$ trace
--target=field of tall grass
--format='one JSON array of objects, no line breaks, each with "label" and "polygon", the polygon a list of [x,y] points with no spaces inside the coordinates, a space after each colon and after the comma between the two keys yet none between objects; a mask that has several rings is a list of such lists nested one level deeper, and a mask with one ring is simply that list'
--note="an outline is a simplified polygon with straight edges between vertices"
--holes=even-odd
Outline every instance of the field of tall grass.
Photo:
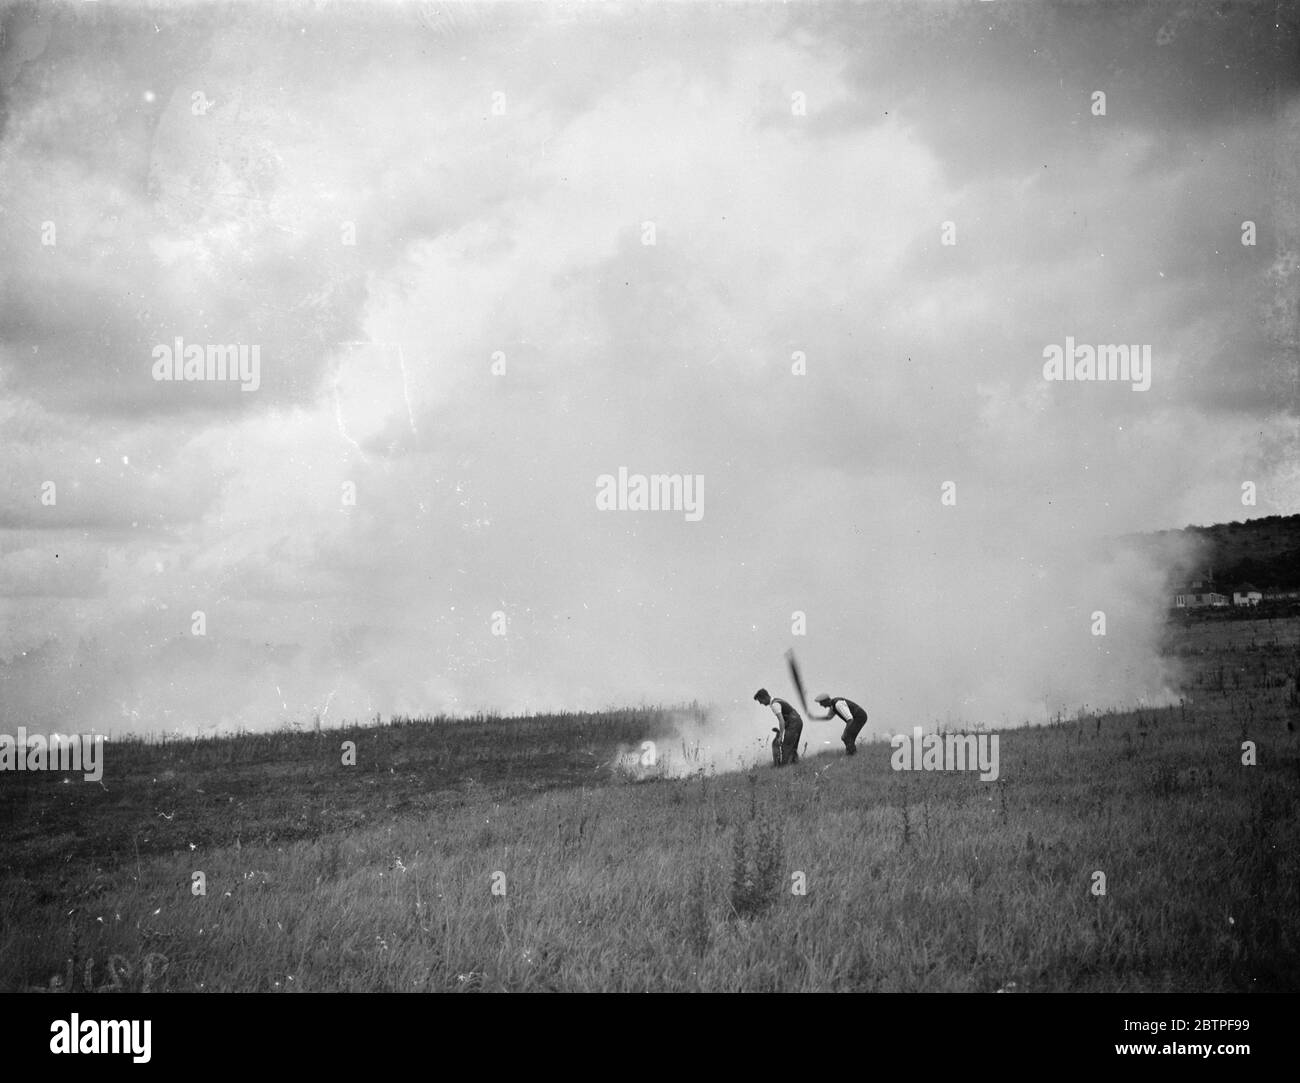
[{"label": "field of tall grass", "polygon": [[[648,710],[524,719],[414,720],[325,732],[289,732],[206,741],[110,743],[103,785],[32,775],[0,777],[0,990],[625,990],[1178,991],[1293,990],[1300,984],[1300,753],[1296,741],[1300,620],[1174,627],[1169,647],[1188,667],[1184,703],[1001,731],[1001,777],[891,771],[887,742],[861,744],[858,757],[814,753],[792,768],[634,782],[609,767],[619,748],[669,733],[667,713]],[[1258,765],[1242,765],[1244,740],[1256,742]],[[357,765],[342,765],[342,742],[356,742]]]}]

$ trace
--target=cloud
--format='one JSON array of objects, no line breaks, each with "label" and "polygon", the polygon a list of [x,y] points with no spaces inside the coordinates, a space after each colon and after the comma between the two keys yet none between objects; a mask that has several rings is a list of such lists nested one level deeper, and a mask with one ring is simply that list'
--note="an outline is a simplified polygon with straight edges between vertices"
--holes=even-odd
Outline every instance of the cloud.
[{"label": "cloud", "polygon": [[[758,684],[776,684],[796,611],[809,623],[797,645],[812,680],[864,702],[881,728],[945,718],[1009,725],[1064,709],[1170,696],[1178,676],[1156,657],[1163,584],[1176,562],[1127,553],[1107,538],[1177,523],[1241,518],[1240,481],[1257,481],[1263,514],[1295,510],[1293,212],[1280,192],[1298,107],[1273,45],[1254,24],[1223,55],[1259,55],[1240,92],[1195,61],[1203,20],[1179,21],[1172,44],[1122,44],[1153,19],[1019,8],[910,15],[824,5],[809,9],[403,7],[381,12],[207,11],[195,23],[112,10],[7,37],[0,232],[13,257],[0,276],[0,450],[11,467],[0,495],[0,721],[192,729],[386,713],[711,700],[742,721]],[[1151,344],[1152,387],[1043,382],[1043,347],[1065,340]],[[261,387],[153,381],[151,348],[180,335],[188,342],[260,344]],[[627,470],[704,476],[704,517],[596,510],[596,478]],[[1090,115],[1087,94],[1099,74],[1109,81],[1107,117]],[[1242,219],[1258,222],[1260,244],[1241,245]],[[1093,612],[1107,613],[1107,637],[1092,635]]]}]

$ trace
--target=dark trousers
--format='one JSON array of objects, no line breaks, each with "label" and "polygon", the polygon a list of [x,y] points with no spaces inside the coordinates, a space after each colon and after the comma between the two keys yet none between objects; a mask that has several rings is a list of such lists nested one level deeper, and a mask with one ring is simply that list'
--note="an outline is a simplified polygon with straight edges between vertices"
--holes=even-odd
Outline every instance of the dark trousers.
[{"label": "dark trousers", "polygon": [[845,724],[841,739],[845,746],[847,755],[854,755],[856,751],[856,738],[865,725],[866,719],[859,720],[855,719]]},{"label": "dark trousers", "polygon": [[785,739],[783,743],[779,732],[774,736],[772,744],[774,766],[778,767],[787,764],[798,764],[798,750],[802,729],[802,723],[795,725],[787,725],[785,732]]}]

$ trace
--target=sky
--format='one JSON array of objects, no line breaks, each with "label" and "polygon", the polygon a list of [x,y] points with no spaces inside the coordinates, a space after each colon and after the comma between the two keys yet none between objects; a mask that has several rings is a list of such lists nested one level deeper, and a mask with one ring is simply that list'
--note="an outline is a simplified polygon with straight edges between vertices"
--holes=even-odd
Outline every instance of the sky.
[{"label": "sky", "polygon": [[[1117,535],[1300,511],[1297,368],[1300,291],[1300,19],[1285,5],[1011,4],[125,4],[99,0],[0,8],[0,730],[204,733],[405,714],[710,702],[739,728],[766,729],[754,689],[792,696],[782,653],[795,648],[809,684],[863,703],[880,733],[941,720],[1008,727],[1065,710],[1171,700],[1180,688],[1157,647],[1167,588],[1191,558],[1117,550]],[[1047,380],[1045,350],[1070,343],[1150,348],[1150,382]],[[249,347],[256,380],[159,379],[157,360],[181,345]],[[601,507],[602,476],[690,479],[697,512]]]}]

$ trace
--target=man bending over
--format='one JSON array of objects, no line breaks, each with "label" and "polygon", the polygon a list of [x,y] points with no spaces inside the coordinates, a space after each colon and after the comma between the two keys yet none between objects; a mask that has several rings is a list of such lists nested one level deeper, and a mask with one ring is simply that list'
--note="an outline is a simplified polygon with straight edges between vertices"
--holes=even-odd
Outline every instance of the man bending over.
[{"label": "man bending over", "polygon": [[843,697],[833,697],[827,694],[822,694],[814,697],[814,701],[827,710],[826,715],[818,715],[810,713],[810,717],[819,720],[828,720],[835,717],[845,722],[841,740],[845,746],[846,755],[854,755],[856,751],[856,738],[868,720],[868,714],[861,706]]},{"label": "man bending over", "polygon": [[798,748],[803,722],[795,708],[785,700],[771,696],[766,689],[761,688],[754,694],[754,699],[761,704],[770,708],[779,723],[773,743],[774,766],[798,763]]}]

